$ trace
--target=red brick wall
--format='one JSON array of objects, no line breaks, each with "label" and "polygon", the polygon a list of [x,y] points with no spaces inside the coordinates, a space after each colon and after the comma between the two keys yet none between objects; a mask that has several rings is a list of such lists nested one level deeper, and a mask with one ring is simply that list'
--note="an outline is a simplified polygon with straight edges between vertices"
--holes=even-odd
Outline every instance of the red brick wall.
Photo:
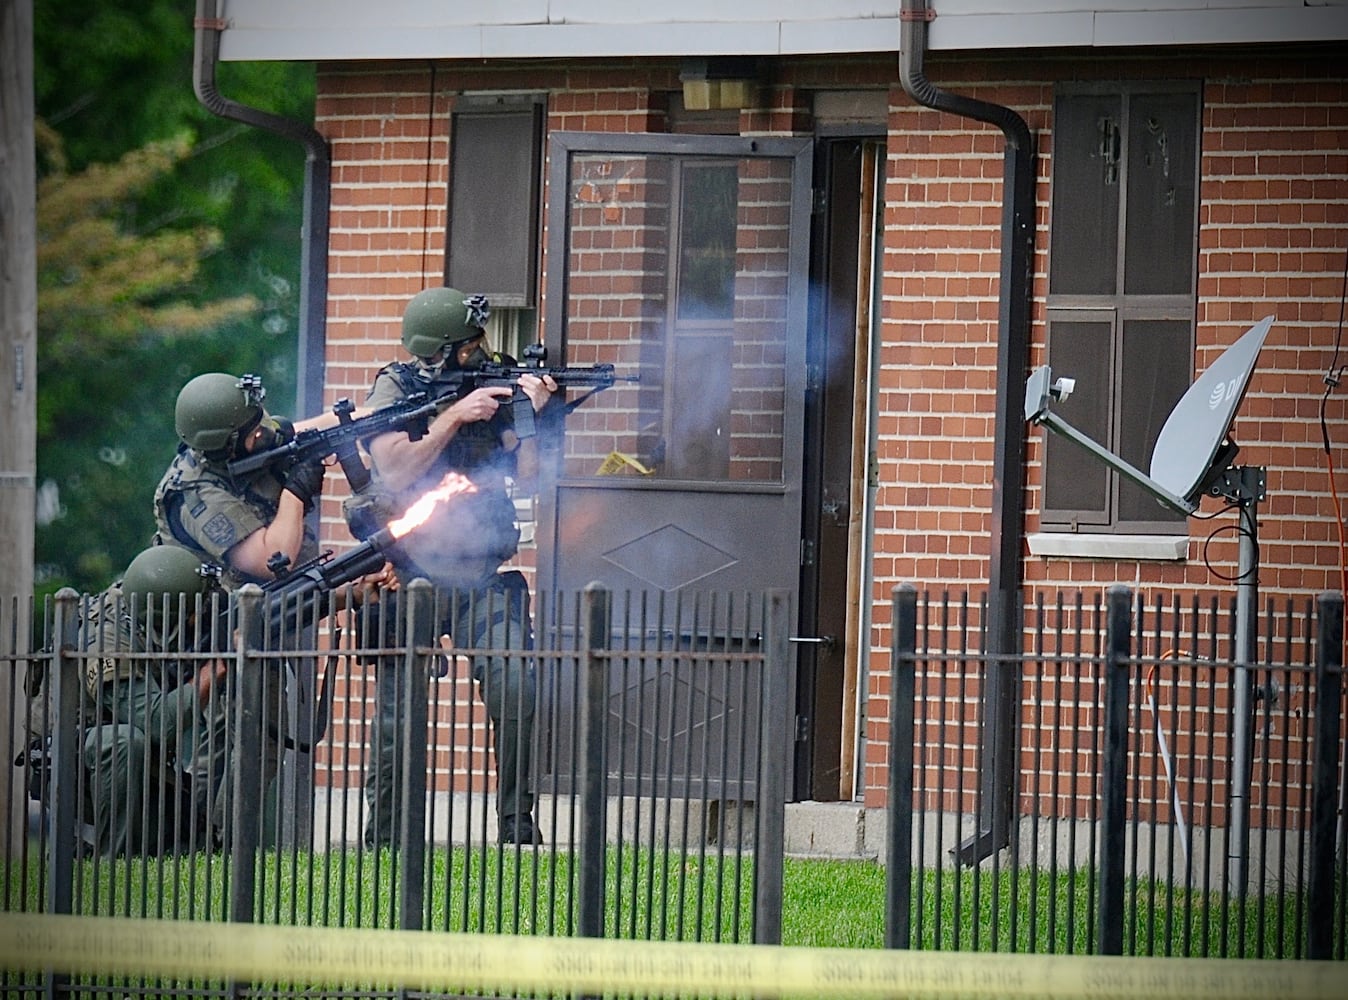
[{"label": "red brick wall", "polygon": [[[1268,497],[1259,510],[1260,595],[1275,598],[1341,588],[1341,552],[1318,416],[1324,375],[1334,361],[1348,237],[1348,79],[1333,61],[1095,60],[988,63],[930,59],[927,75],[952,93],[1010,105],[1023,115],[1037,137],[1039,155],[1031,367],[1043,361],[1053,80],[1204,78],[1196,375],[1258,318],[1276,316],[1233,433],[1242,447],[1239,462],[1268,468]],[[891,99],[879,416],[881,469],[876,508],[875,604],[866,779],[868,805],[883,801],[888,684],[889,596],[895,584],[907,580],[927,589],[980,587],[988,572],[1000,235],[1001,139],[996,129],[918,106],[896,90]],[[1124,583],[1158,594],[1231,594],[1237,556],[1234,513],[1215,520],[1190,519],[1188,557],[1183,563],[1025,558],[1026,593]],[[1036,530],[1042,454],[1039,431],[1028,440],[1028,531]],[[1325,419],[1340,467],[1348,434],[1341,393],[1329,398]],[[1209,498],[1201,513],[1220,508]]]},{"label": "red brick wall", "polygon": [[[936,55],[927,58],[928,78],[950,92],[1008,105],[1023,114],[1038,139],[1038,196],[1031,365],[1042,362],[1053,85],[1059,79],[1204,79],[1196,373],[1261,316],[1276,317],[1235,429],[1243,463],[1268,467],[1268,494],[1260,516],[1261,591],[1268,596],[1303,595],[1341,586],[1341,555],[1319,417],[1324,372],[1336,364],[1336,347],[1348,230],[1348,88],[1341,62],[1323,58],[1195,58],[953,59]],[[1002,136],[996,128],[915,105],[898,86],[894,59],[876,58],[782,61],[763,104],[741,116],[745,132],[807,131],[808,91],[822,87],[890,88],[878,411],[879,488],[876,497],[866,772],[867,804],[883,799],[890,595],[894,584],[981,589],[986,582],[991,509],[1002,182]],[[322,71],[317,126],[332,141],[333,171],[326,392],[361,399],[379,364],[401,356],[397,323],[405,300],[443,275],[449,115],[454,92],[486,89],[548,91],[548,130],[659,131],[665,126],[661,93],[678,87],[675,61],[632,61],[589,65],[493,68],[455,64],[410,70],[359,65]],[[1188,557],[1181,563],[1025,558],[1027,592],[1126,583],[1155,591],[1225,593],[1237,559],[1233,514],[1213,521],[1190,519]],[[1028,440],[1028,530],[1036,530],[1042,449],[1037,430]],[[1325,418],[1336,451],[1347,438],[1340,387],[1329,397]],[[324,500],[325,534],[339,544],[347,538],[334,497]]]},{"label": "red brick wall", "polygon": [[[1212,81],[1205,87],[1201,196],[1197,373],[1264,314],[1277,317],[1233,432],[1242,446],[1239,462],[1268,467],[1268,498],[1260,510],[1261,589],[1267,594],[1302,594],[1340,585],[1338,544],[1317,415],[1325,371],[1332,362],[1348,232],[1348,83],[1336,65],[1262,63],[1254,80],[1247,65],[1189,60],[1172,63],[1094,61],[1033,66],[1042,83],[1018,81],[1024,64],[954,64],[928,73],[951,92],[1014,106],[1036,132],[1039,149],[1033,364],[1042,362],[1053,79],[1203,77]],[[876,573],[877,600],[902,579],[927,585],[976,584],[986,577],[1000,232],[1001,142],[997,129],[920,107],[896,93],[891,108],[880,419],[882,432]],[[1216,523],[1191,520],[1189,557],[1183,564],[1027,559],[1026,578],[1033,586],[1126,583],[1182,589],[1225,589],[1226,583],[1203,562],[1202,544]],[[1042,450],[1037,430],[1029,435],[1029,530],[1035,530]],[[1212,541],[1206,556],[1217,572],[1234,572],[1236,540],[1229,530]],[[1330,436],[1343,431],[1342,404],[1330,398]]]}]

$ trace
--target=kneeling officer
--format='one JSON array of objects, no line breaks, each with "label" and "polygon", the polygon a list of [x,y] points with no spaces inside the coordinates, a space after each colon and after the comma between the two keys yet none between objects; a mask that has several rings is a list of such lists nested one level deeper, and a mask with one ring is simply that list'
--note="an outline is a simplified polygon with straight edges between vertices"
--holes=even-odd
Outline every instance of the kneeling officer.
[{"label": "kneeling officer", "polygon": [[88,657],[85,663],[86,717],[93,720],[84,735],[83,750],[96,847],[104,854],[152,854],[188,846],[194,831],[203,833],[203,819],[195,805],[184,765],[193,737],[201,731],[202,709],[224,665],[212,660],[198,666],[191,658],[172,656],[190,650],[198,598],[207,610],[217,576],[189,551],[173,546],[153,546],[136,555],[119,581],[89,600],[81,617],[80,645]]}]

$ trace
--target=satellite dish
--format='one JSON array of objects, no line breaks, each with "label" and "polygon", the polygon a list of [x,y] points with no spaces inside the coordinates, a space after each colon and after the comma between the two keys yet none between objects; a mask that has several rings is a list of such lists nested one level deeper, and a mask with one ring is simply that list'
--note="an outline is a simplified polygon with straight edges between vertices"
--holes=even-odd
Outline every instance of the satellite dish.
[{"label": "satellite dish", "polygon": [[1149,477],[1169,492],[1193,503],[1230,464],[1237,450],[1228,433],[1243,398],[1258,355],[1274,318],[1268,315],[1245,333],[1230,347],[1195,381],[1176,405],[1161,430],[1154,446]]},{"label": "satellite dish", "polygon": [[1244,395],[1259,352],[1274,318],[1269,315],[1243,334],[1237,342],[1223,352],[1189,389],[1170,413],[1155,443],[1149,475],[1132,465],[1063,420],[1052,409],[1052,402],[1064,400],[1075,390],[1075,381],[1066,377],[1054,380],[1050,366],[1044,365],[1034,371],[1026,382],[1025,415],[1028,421],[1045,426],[1081,446],[1129,480],[1141,486],[1163,504],[1186,515],[1197,511],[1202,493],[1225,477],[1239,448],[1227,435]]}]

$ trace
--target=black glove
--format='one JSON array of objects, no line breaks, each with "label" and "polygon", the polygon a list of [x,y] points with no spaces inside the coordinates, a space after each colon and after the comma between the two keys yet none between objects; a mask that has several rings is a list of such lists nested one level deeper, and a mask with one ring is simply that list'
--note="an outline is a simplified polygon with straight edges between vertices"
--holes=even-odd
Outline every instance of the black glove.
[{"label": "black glove", "polygon": [[321,491],[325,471],[325,467],[320,460],[295,464],[287,474],[284,488],[302,500],[306,512],[312,509],[316,498]]}]

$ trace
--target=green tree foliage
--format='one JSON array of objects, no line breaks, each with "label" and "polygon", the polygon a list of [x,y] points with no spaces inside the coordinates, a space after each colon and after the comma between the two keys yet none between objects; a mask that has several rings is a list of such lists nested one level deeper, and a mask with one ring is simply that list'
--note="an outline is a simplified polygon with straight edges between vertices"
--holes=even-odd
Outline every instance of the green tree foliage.
[{"label": "green tree foliage", "polygon": [[[62,578],[91,586],[117,572],[128,542],[132,553],[148,535],[144,503],[137,516],[117,515],[149,481],[147,474],[171,459],[172,449],[163,447],[162,397],[164,364],[146,365],[191,338],[204,336],[257,313],[257,301],[246,294],[195,305],[181,295],[196,279],[201,261],[220,244],[220,235],[213,227],[167,228],[142,235],[126,228],[122,209],[191,152],[185,138],[153,144],[126,154],[116,164],[93,164],[78,174],[65,173],[58,137],[40,121],[36,129],[46,170],[38,186],[37,241],[39,380],[37,427],[39,481],[43,483],[45,506],[39,506],[39,551],[60,561]],[[138,538],[123,537],[121,529],[139,524]]]},{"label": "green tree foliage", "polygon": [[[257,372],[266,379],[269,409],[289,414],[296,380],[304,150],[290,140],[212,115],[192,93],[193,5],[183,0],[155,0],[119,7],[83,0],[37,0],[34,7],[34,85],[39,124],[38,507],[36,566],[40,589],[101,590],[124,566],[153,532],[152,493],[177,444],[172,423],[173,400],[183,383],[202,371]],[[302,122],[312,120],[313,67],[284,64],[223,64],[217,69],[220,92],[233,100]]]},{"label": "green tree foliage", "polygon": [[[128,230],[119,220],[120,210],[151,183],[169,172],[191,151],[186,136],[128,152],[115,165],[93,164],[75,176],[55,169],[44,176],[38,188],[37,255],[39,285],[39,332],[43,350],[39,358],[39,375],[59,380],[79,376],[86,356],[103,357],[140,346],[146,340],[215,329],[258,308],[252,296],[241,296],[196,306],[177,296],[195,280],[200,262],[220,246],[220,235],[213,227],[167,228],[143,234]],[[40,414],[39,431],[48,431],[58,415],[46,409]],[[59,141],[46,127],[40,128],[45,140]]]}]

